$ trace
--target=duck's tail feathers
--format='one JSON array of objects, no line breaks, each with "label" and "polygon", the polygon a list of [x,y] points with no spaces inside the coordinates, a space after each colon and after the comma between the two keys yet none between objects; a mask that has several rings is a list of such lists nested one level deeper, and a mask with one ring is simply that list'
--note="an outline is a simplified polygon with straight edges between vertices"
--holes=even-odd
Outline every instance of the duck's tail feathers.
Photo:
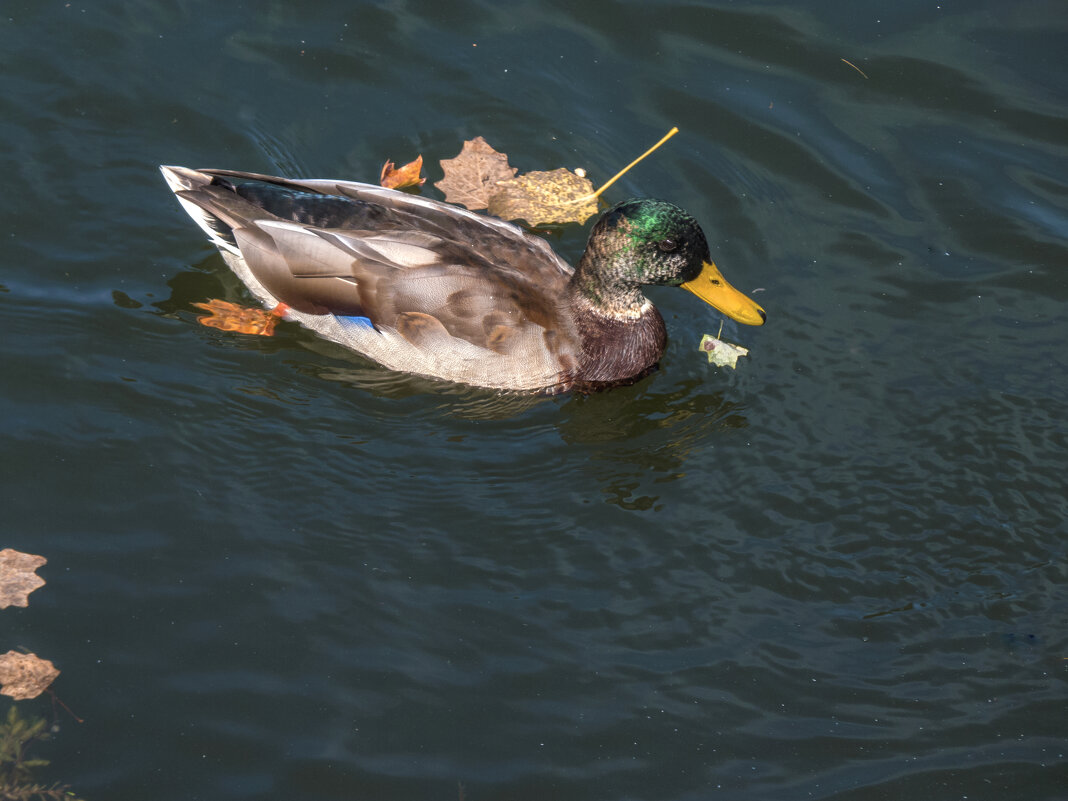
[{"label": "duck's tail feathers", "polygon": [[161,165],[160,170],[181,205],[198,226],[202,228],[213,243],[222,250],[237,255],[241,255],[233,234],[233,225],[195,201],[203,190],[220,180],[211,175],[192,169],[176,166]]}]

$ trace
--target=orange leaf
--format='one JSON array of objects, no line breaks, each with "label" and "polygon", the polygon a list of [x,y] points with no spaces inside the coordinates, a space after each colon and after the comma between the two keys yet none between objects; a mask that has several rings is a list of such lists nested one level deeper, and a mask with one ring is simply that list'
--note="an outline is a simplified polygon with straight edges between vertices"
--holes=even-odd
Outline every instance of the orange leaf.
[{"label": "orange leaf", "polygon": [[14,651],[10,651],[0,657],[0,692],[17,700],[32,699],[41,694],[61,673],[50,661],[42,659],[31,653],[25,654]]},{"label": "orange leaf", "polygon": [[19,552],[12,549],[0,550],[0,610],[9,606],[28,607],[28,595],[36,589],[44,585],[45,581],[35,574],[36,570],[48,561],[43,557]]},{"label": "orange leaf", "polygon": [[394,162],[388,161],[383,165],[380,178],[380,185],[386,188],[397,189],[422,185],[426,181],[425,177],[421,177],[422,163],[422,157],[420,154],[415,160],[399,168],[395,167]]},{"label": "orange leaf", "polygon": [[271,336],[281,315],[272,311],[254,308],[249,308],[218,299],[212,299],[204,303],[192,303],[195,307],[205,310],[209,314],[198,317],[198,323],[223,330],[255,335]]}]

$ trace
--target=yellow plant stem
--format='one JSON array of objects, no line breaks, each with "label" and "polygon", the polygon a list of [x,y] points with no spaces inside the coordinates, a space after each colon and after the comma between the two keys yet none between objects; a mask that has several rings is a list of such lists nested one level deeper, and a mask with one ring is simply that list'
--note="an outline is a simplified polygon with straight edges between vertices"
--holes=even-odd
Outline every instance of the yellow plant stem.
[{"label": "yellow plant stem", "polygon": [[586,195],[566,202],[569,204],[574,204],[587,202],[598,197],[610,186],[637,164],[657,149],[673,136],[679,132],[678,127],[674,127],[656,143],[642,154],[621,170],[592,194]]},{"label": "yellow plant stem", "polygon": [[678,127],[674,127],[655,144],[625,167],[593,193],[592,197],[598,197],[610,186],[637,164],[657,149],[673,136],[679,132]]}]

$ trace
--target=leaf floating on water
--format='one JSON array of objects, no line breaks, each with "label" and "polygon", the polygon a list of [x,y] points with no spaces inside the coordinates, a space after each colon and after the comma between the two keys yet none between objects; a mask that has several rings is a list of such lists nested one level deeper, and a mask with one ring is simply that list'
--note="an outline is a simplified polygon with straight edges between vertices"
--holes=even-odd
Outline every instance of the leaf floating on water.
[{"label": "leaf floating on water", "polygon": [[498,182],[498,190],[489,198],[488,209],[489,213],[507,220],[523,219],[532,227],[548,223],[583,223],[591,216],[597,213],[598,207],[593,185],[588,179],[564,168],[551,171],[532,171],[509,180]]},{"label": "leaf floating on water", "polygon": [[388,161],[383,165],[380,178],[380,185],[386,188],[397,189],[419,186],[426,182],[426,178],[421,176],[422,166],[422,157],[420,154],[415,160],[401,167],[397,168],[392,160]]},{"label": "leaf floating on water", "polygon": [[598,211],[597,198],[620,177],[679,131],[673,127],[665,136],[596,191],[582,170],[570,171],[564,168],[548,171],[536,171],[516,176],[517,169],[508,164],[506,154],[497,152],[481,137],[466,141],[460,154],[452,159],[440,160],[446,178],[434,184],[444,193],[448,202],[460,204],[471,210],[487,209],[489,213],[506,220],[524,220],[532,227],[552,223],[583,223]]},{"label": "leaf floating on water", "polygon": [[0,656],[0,692],[17,700],[25,700],[35,698],[47,689],[50,684],[61,674],[50,661],[42,659],[31,653],[25,654],[14,651],[10,651]]},{"label": "leaf floating on water", "polygon": [[488,209],[489,213],[506,220],[525,220],[531,227],[547,223],[583,222],[598,211],[592,182],[564,168],[551,171],[533,171],[516,177],[517,169],[508,164],[506,155],[495,150],[481,136],[464,143],[462,151],[457,157],[440,161],[446,177],[434,185],[445,193],[447,202],[458,203],[472,210]]},{"label": "leaf floating on water", "polygon": [[722,341],[711,335],[707,334],[702,337],[698,349],[707,354],[709,363],[721,366],[736,368],[738,358],[749,353],[747,348]]},{"label": "leaf floating on water", "polygon": [[277,312],[245,307],[219,299],[212,299],[203,303],[192,303],[196,307],[209,313],[196,319],[203,325],[223,330],[255,335],[272,336],[280,316]]},{"label": "leaf floating on water", "polygon": [[451,159],[444,159],[439,162],[446,176],[434,185],[445,194],[447,202],[461,204],[471,210],[485,209],[491,196],[497,189],[497,182],[513,178],[518,170],[508,164],[507,155],[494,150],[483,137],[479,136],[465,142],[459,155]]},{"label": "leaf floating on water", "polygon": [[45,584],[45,580],[36,575],[35,571],[48,562],[44,557],[20,552],[9,548],[0,551],[0,610],[9,606],[27,607],[29,594]]}]

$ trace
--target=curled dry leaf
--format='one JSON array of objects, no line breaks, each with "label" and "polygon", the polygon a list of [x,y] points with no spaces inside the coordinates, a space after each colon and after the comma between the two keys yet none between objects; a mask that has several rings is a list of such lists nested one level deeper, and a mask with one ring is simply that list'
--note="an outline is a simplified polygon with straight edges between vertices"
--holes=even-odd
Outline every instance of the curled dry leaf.
[{"label": "curled dry leaf", "polygon": [[515,177],[517,169],[508,164],[507,155],[494,150],[483,137],[479,136],[465,142],[459,155],[454,158],[439,161],[446,176],[434,185],[445,194],[447,202],[461,204],[472,211],[488,207],[490,197],[497,189],[497,182]]},{"label": "curled dry leaf", "polygon": [[32,699],[44,692],[60,673],[50,661],[42,659],[33,654],[25,654],[14,651],[10,651],[0,656],[0,692],[17,700]]},{"label": "curled dry leaf", "polygon": [[192,305],[209,313],[196,318],[200,324],[222,330],[257,335],[272,336],[281,314],[263,309],[245,307],[219,299],[212,299],[206,302],[197,302]]},{"label": "curled dry leaf", "polygon": [[423,185],[426,179],[421,176],[423,159],[420,154],[415,160],[401,167],[396,168],[393,161],[388,161],[383,165],[380,178],[380,185],[386,188],[398,189]]},{"label": "curled dry leaf", "polygon": [[736,368],[738,358],[749,353],[749,349],[720,340],[712,335],[707,334],[702,337],[698,349],[706,353],[710,364],[715,364],[719,366],[725,366]]},{"label": "curled dry leaf", "polygon": [[523,219],[532,227],[549,223],[583,223],[597,212],[598,206],[592,183],[588,179],[563,168],[550,171],[533,171],[498,183],[498,190],[489,198],[488,209],[489,213],[507,220]]},{"label": "curled dry leaf", "polygon": [[11,549],[0,550],[0,610],[9,606],[27,607],[29,593],[44,585],[45,581],[35,574],[36,570],[48,561],[43,557],[24,553]]}]

